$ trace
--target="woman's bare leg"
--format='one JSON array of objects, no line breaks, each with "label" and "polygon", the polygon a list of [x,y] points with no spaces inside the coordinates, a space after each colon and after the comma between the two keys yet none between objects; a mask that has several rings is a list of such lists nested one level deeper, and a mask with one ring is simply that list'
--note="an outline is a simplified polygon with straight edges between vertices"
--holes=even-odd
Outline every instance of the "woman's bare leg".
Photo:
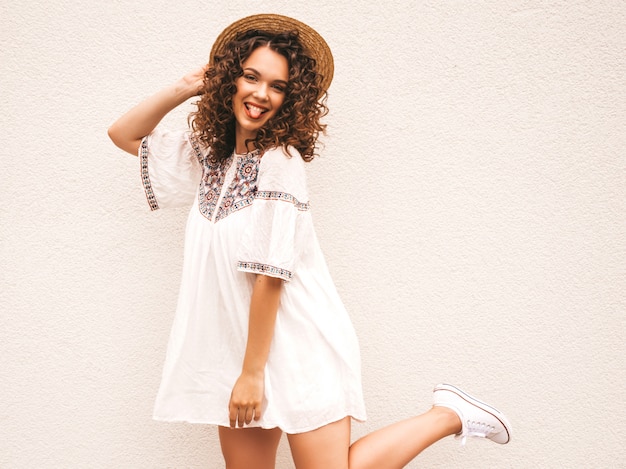
[{"label": "woman's bare leg", "polygon": [[384,469],[404,468],[408,463],[429,446],[447,436],[455,434],[461,431],[461,421],[455,412],[450,409],[442,407],[433,407],[426,413],[393,424],[373,432],[356,441],[350,448],[349,457],[349,469],[367,469],[371,468]]},{"label": "woman's bare leg", "polygon": [[349,457],[351,419],[347,417],[343,419],[306,433],[292,434],[287,434],[293,459],[297,469],[347,469]]},{"label": "woman's bare leg", "polygon": [[218,430],[222,452],[226,463],[226,469],[275,469],[276,454],[282,431],[279,429],[243,428],[233,429],[220,426]]},{"label": "woman's bare leg", "polygon": [[421,415],[398,422],[369,434],[349,446],[350,434],[350,419],[346,418],[308,433],[288,435],[293,458],[298,469],[398,469],[402,468],[426,448],[444,437],[457,433],[461,430],[461,422],[455,411],[442,407],[434,407],[427,412]]}]

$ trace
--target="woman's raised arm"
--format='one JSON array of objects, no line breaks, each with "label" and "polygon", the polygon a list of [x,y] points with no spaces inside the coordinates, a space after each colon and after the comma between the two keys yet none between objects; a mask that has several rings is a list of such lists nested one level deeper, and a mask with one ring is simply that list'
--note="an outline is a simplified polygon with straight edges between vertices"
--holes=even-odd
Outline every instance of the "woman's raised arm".
[{"label": "woman's raised arm", "polygon": [[205,68],[200,68],[186,75],[173,84],[153,95],[128,111],[109,127],[108,134],[114,144],[126,152],[137,155],[141,140],[153,130],[167,113],[193,96],[200,94],[202,87]]}]

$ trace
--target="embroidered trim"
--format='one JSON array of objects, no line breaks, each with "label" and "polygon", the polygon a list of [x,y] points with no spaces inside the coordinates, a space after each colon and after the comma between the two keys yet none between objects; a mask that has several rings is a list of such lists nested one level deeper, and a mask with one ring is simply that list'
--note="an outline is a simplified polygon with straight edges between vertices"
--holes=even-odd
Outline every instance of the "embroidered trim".
[{"label": "embroidered trim", "polygon": [[196,137],[192,134],[190,135],[189,136],[189,140],[192,147],[200,164],[202,164],[204,160],[204,156],[200,147],[200,145]]},{"label": "embroidered trim", "polygon": [[251,205],[254,199],[254,193],[256,192],[259,161],[258,156],[259,152],[255,151],[238,159],[235,176],[226,191],[222,199],[215,218],[216,222],[236,211]]},{"label": "embroidered trim", "polygon": [[255,273],[264,274],[281,278],[287,281],[292,278],[292,272],[288,270],[265,264],[258,263],[252,262],[245,262],[239,261],[237,265],[238,270],[240,270]]},{"label": "embroidered trim", "polygon": [[149,175],[148,164],[148,138],[147,136],[142,139],[141,143],[140,152],[140,157],[141,177],[143,186],[148,203],[151,211],[159,209],[159,207],[154,193],[152,187]]},{"label": "embroidered trim", "polygon": [[203,176],[200,184],[198,196],[199,198],[199,207],[200,211],[208,220],[212,220],[213,214],[217,205],[225,178],[227,170],[230,165],[232,160],[232,156],[226,160],[221,162],[207,158],[203,160]]},{"label": "embroidered trim", "polygon": [[299,201],[292,195],[288,193],[275,191],[257,191],[254,197],[259,199],[272,200],[278,200],[288,202],[293,204],[298,210],[302,211],[306,211],[310,209],[310,205],[309,202],[304,203]]},{"label": "embroidered trim", "polygon": [[[198,159],[203,167],[203,175],[198,192],[200,213],[206,218],[214,222],[220,221],[234,212],[250,206],[257,199],[283,201],[293,204],[296,209],[302,211],[308,211],[310,207],[309,203],[300,202],[291,194],[278,191],[257,191],[257,182],[260,160],[260,152],[257,150],[239,158],[233,164],[234,155],[221,162],[204,156],[197,140],[191,136],[190,141]],[[227,188],[223,188],[226,176],[232,164],[236,165],[234,177]]]}]

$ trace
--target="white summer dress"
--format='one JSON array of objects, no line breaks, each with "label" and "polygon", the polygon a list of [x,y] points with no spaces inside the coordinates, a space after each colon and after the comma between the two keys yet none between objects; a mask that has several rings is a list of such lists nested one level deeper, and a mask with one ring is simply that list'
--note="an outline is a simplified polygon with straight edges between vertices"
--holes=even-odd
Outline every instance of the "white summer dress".
[{"label": "white summer dress", "polygon": [[261,420],[250,425],[266,428],[278,427],[287,433],[298,433],[312,430],[349,416],[361,421],[366,418],[362,393],[359,348],[353,327],[332,281],[314,231],[307,195],[304,162],[296,150],[290,148],[291,157],[282,149],[271,149],[261,156],[254,152],[218,163],[207,158],[207,152],[188,132],[169,132],[156,129],[142,141],[139,152],[143,185],[151,209],[192,205],[186,228],[183,270],[177,309],[170,336],[162,378],[154,409],[155,420],[229,425],[228,404],[233,386],[240,373],[246,346],[249,309],[255,273],[284,279],[272,342],[265,370],[265,393]]}]

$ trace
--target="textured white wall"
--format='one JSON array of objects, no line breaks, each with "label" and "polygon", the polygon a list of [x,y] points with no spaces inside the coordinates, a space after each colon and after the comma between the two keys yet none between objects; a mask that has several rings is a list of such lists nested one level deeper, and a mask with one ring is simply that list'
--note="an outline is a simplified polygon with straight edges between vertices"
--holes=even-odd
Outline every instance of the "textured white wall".
[{"label": "textured white wall", "polygon": [[[370,420],[354,429],[355,436],[429,407],[431,385],[443,380],[457,383],[506,410],[514,425],[514,440],[506,448],[475,441],[462,448],[451,438],[426,451],[411,467],[602,468],[626,467],[624,391],[626,315],[626,105],[626,3],[619,1],[450,0],[354,1],[147,0],[134,2],[6,1],[0,2],[0,142],[1,247],[0,256],[0,468],[107,468],[222,467],[215,430],[201,426],[156,423],[149,420],[177,294],[185,210],[149,214],[139,186],[137,160],[120,152],[106,138],[107,125],[134,103],[206,61],[212,41],[225,25],[243,15],[271,11],[295,16],[320,30],[335,53],[336,73],[330,100],[329,132],[323,157],[309,165],[316,225],[331,268],[361,339],[365,390]],[[173,127],[185,126],[186,105],[167,120]],[[283,443],[279,468],[292,467]]]}]

